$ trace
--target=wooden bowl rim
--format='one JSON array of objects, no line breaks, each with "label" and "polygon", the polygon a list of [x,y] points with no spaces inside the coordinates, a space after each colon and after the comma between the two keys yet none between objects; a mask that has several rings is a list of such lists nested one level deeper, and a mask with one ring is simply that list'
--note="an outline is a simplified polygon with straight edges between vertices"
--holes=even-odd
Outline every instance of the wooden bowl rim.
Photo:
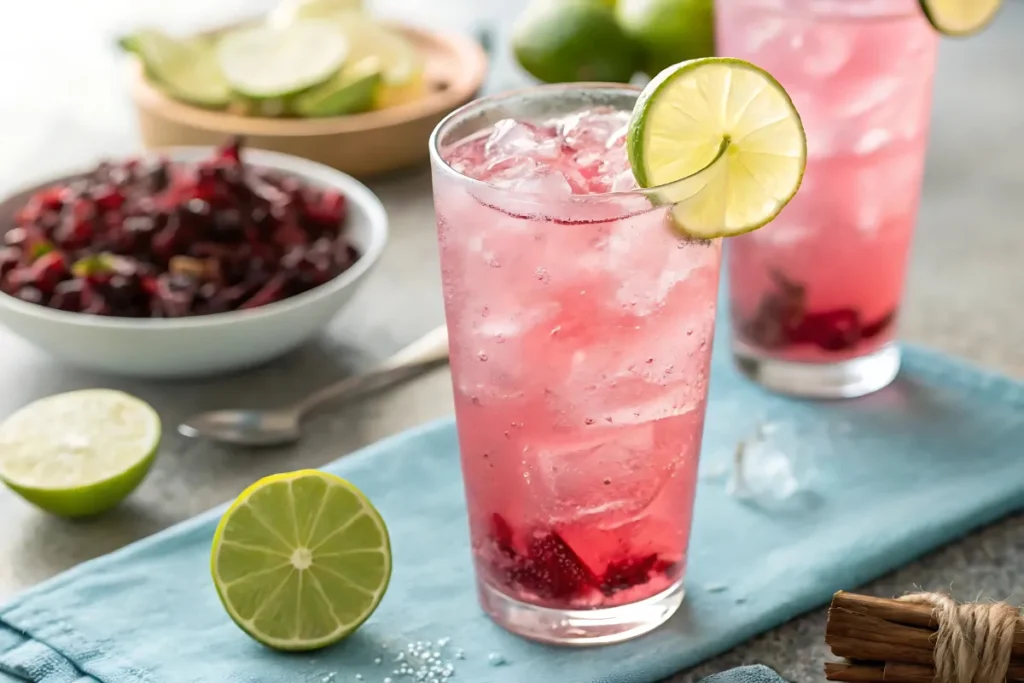
[{"label": "wooden bowl rim", "polygon": [[173,99],[148,82],[140,62],[134,58],[131,88],[132,96],[138,106],[177,123],[219,133],[271,137],[304,137],[369,132],[400,126],[445,114],[469,101],[482,85],[488,69],[488,58],[482,47],[468,36],[447,32],[436,32],[392,22],[381,22],[404,33],[416,42],[440,44],[456,55],[460,69],[450,74],[447,88],[432,92],[414,101],[375,111],[344,116],[306,119],[280,119],[246,116],[201,108]]}]

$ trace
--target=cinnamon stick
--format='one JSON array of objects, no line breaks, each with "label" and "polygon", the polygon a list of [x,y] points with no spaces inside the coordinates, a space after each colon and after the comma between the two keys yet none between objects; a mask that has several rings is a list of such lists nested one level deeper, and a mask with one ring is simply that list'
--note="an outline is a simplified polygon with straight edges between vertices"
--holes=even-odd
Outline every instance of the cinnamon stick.
[{"label": "cinnamon stick", "polygon": [[[934,632],[939,628],[933,616],[931,607],[897,600],[856,594],[840,591],[834,595],[829,611],[829,621],[834,618],[833,613],[840,611],[874,618],[882,621],[927,629]],[[1012,648],[1012,656],[1024,659],[1024,619],[1015,633]]]},{"label": "cinnamon stick", "polygon": [[[825,667],[826,679],[851,683],[932,683],[936,672],[932,666],[895,662],[863,664],[854,664],[843,662],[826,662]],[[1007,683],[1018,683],[1024,680],[1024,665],[1012,664],[1008,670],[1006,679]]]},{"label": "cinnamon stick", "polygon": [[874,683],[884,681],[885,677],[884,673],[885,669],[884,665],[859,665],[842,662],[825,662],[825,669],[826,679],[851,683]]},{"label": "cinnamon stick", "polygon": [[[934,679],[934,647],[938,626],[930,606],[882,598],[840,592],[835,594],[828,615],[825,638],[833,654],[851,661],[826,663],[826,679],[851,683],[932,683]],[[1009,683],[1024,683],[1024,619],[1022,617],[1014,634],[1011,650],[1011,659],[1006,679]]]}]

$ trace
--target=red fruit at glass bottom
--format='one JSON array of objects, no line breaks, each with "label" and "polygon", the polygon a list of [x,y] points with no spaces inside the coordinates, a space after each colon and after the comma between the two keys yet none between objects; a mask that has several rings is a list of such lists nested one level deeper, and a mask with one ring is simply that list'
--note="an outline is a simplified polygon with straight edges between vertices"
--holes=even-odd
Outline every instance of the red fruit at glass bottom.
[{"label": "red fruit at glass bottom", "polygon": [[659,558],[657,554],[653,553],[647,555],[628,557],[609,563],[602,576],[600,584],[600,589],[607,597],[616,593],[648,582],[659,566]]},{"label": "red fruit at glass bottom", "polygon": [[584,594],[589,590],[597,586],[598,580],[590,569],[557,532],[549,531],[530,539],[527,545],[526,554],[509,572],[510,578],[524,588],[544,598],[558,600],[570,600]]},{"label": "red fruit at glass bottom", "polygon": [[514,558],[516,554],[512,528],[504,518],[498,513],[492,514],[492,526],[491,537],[497,549],[504,555],[510,558]]}]

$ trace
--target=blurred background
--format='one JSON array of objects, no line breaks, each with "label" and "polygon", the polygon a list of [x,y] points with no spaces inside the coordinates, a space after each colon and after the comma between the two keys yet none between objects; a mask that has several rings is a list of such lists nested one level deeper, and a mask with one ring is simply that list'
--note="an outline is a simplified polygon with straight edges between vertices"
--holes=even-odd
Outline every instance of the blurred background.
[{"label": "blurred background", "polygon": [[[1024,193],[1019,191],[1019,160],[1024,154],[1024,96],[1017,69],[1024,55],[1019,36],[1024,28],[1024,2],[1009,0],[995,24],[982,35],[966,40],[941,40],[919,238],[916,242],[903,332],[912,340],[927,340],[948,350],[1002,366],[1024,363],[1022,346],[990,344],[994,336],[1024,337],[1024,317],[1016,315],[1024,290],[1024,280],[1006,260],[1019,258],[1024,249],[1015,226],[1024,212]],[[120,35],[146,25],[177,34],[267,12],[275,0],[174,0],[35,0],[0,3],[0,191],[45,174],[87,164],[101,156],[119,156],[139,148],[140,141],[127,87],[126,57],[115,44]],[[494,52],[485,90],[494,91],[531,82],[531,78],[515,65],[508,42],[514,20],[526,6],[525,0],[368,0],[371,13],[416,25],[478,36],[482,30],[493,36]],[[391,195],[408,197],[413,187],[417,198],[411,206],[388,205],[389,210],[410,213],[422,226],[424,247],[432,244],[429,183],[424,167],[370,184],[389,201]],[[998,325],[962,324],[979,304],[978,297],[987,295],[985,319],[1003,321]],[[433,296],[423,303],[434,317],[439,310]],[[962,249],[970,241],[973,256],[967,260]],[[433,262],[419,272],[431,279]],[[985,229],[964,229],[983,224]]]}]

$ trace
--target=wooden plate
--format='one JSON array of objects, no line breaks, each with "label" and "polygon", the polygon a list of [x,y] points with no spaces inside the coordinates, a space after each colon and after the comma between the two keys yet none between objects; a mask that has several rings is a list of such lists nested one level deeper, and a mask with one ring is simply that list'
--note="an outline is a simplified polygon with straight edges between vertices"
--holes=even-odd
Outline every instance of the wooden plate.
[{"label": "wooden plate", "polygon": [[486,75],[488,60],[479,44],[465,36],[430,32],[406,26],[392,25],[414,43],[424,56],[427,94],[415,101],[381,110],[347,116],[316,119],[283,119],[248,117],[194,107],[168,97],[147,81],[140,64],[134,65],[131,91],[144,143],[149,148],[189,145],[218,145],[229,135],[245,135],[248,146],[286,153],[317,161],[358,177],[366,177],[417,164],[427,159],[429,134],[443,117],[474,97]]}]

